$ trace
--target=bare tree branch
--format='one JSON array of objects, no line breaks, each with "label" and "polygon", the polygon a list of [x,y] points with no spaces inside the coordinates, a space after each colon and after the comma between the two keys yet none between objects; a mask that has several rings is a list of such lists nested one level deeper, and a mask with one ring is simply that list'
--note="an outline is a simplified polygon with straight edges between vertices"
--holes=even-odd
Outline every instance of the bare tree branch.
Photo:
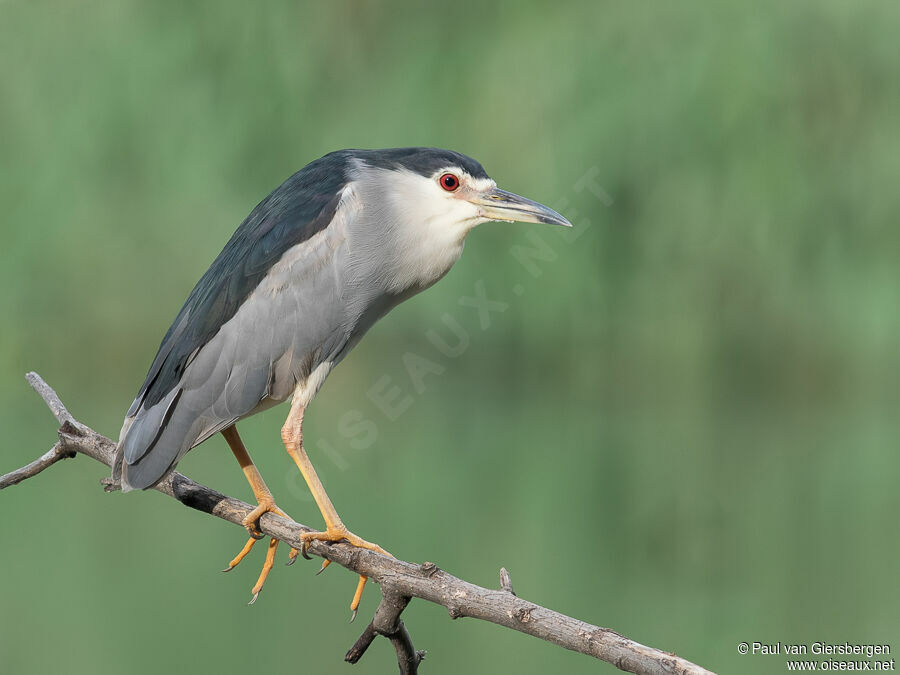
[{"label": "bare tree branch", "polygon": [[[453,576],[429,562],[419,565],[391,558],[344,543],[335,544],[313,541],[308,548],[309,553],[334,562],[358,574],[366,576],[380,585],[382,598],[373,619],[345,657],[351,663],[357,662],[378,634],[389,638],[395,648],[401,674],[415,674],[425,653],[414,649],[410,636],[400,617],[412,597],[445,606],[451,618],[470,617],[492,622],[607,662],[624,671],[640,674],[712,675],[708,671],[671,653],[645,646],[608,629],[589,624],[519,598],[513,593],[509,573],[501,569],[501,589],[482,588]],[[79,452],[111,467],[116,443],[73,419],[53,390],[35,373],[28,373],[27,378],[32,387],[39,393],[60,423],[59,440],[49,452],[27,466],[0,477],[0,490],[36,475],[61,459]],[[176,471],[154,488],[185,505],[239,525],[254,507],[199,484]],[[261,518],[260,529],[264,534],[278,539],[293,547],[300,547],[300,534],[312,528],[268,512]],[[109,478],[100,481],[110,490],[118,488]]]},{"label": "bare tree branch", "polygon": [[50,450],[40,457],[27,465],[10,473],[0,477],[0,489],[14,485],[41,472],[58,461],[68,457],[74,457],[76,453],[63,450],[62,442],[57,442]]},{"label": "bare tree branch", "polygon": [[412,644],[411,637],[399,616],[409,603],[410,598],[392,590],[387,584],[381,586],[382,599],[373,619],[360,637],[346,655],[344,660],[350,663],[357,663],[377,635],[382,635],[391,640],[396,652],[401,675],[416,673],[419,664],[425,656],[425,651],[416,651]]}]

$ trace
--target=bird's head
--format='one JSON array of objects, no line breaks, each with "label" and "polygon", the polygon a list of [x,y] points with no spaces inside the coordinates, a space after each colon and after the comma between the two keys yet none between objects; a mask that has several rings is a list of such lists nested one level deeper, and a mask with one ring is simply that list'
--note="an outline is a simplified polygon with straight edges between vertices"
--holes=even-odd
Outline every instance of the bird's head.
[{"label": "bird's head", "polygon": [[352,174],[354,193],[369,216],[365,220],[389,241],[409,273],[419,277],[418,283],[429,284],[444,274],[460,255],[466,234],[478,224],[493,221],[554,224],[571,227],[571,223],[563,216],[547,206],[499,188],[477,161],[461,153],[435,148],[401,148],[386,150],[351,150],[354,167]]},{"label": "bird's head", "polygon": [[385,150],[354,151],[357,162],[357,172],[374,191],[373,200],[386,200],[390,206],[426,225],[435,221],[446,227],[465,233],[478,224],[490,221],[500,221],[553,224],[571,227],[571,223],[559,213],[537,202],[499,188],[476,160],[457,152],[435,148],[400,148]]}]

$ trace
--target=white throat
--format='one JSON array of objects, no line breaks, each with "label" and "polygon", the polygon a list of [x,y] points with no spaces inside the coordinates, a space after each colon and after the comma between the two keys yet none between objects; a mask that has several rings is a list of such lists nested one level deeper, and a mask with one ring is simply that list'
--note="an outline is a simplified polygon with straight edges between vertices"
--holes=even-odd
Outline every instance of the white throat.
[{"label": "white throat", "polygon": [[462,253],[466,234],[481,221],[477,208],[465,200],[443,191],[435,180],[406,170],[391,170],[358,165],[351,188],[361,212],[353,228],[351,246],[357,260],[378,260],[380,268],[368,270],[378,279],[383,290],[397,294],[425,289],[446,274]]}]

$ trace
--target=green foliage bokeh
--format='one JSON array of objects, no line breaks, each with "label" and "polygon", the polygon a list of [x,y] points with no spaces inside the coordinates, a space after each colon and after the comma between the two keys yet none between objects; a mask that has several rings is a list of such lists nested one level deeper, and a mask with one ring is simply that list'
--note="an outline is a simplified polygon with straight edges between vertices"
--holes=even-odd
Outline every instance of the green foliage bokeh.
[{"label": "green foliage bokeh", "polygon": [[[505,564],[520,595],[725,672],[783,672],[777,657],[739,656],[740,640],[888,642],[900,633],[898,508],[900,231],[898,224],[900,65],[895,44],[900,5],[831,2],[545,3],[280,3],[0,2],[0,316],[0,421],[3,431],[0,473],[28,462],[53,443],[54,421],[21,377],[28,369],[40,371],[80,419],[114,438],[163,334],[189,291],[245,214],[288,174],[328,151],[345,147],[442,146],[479,158],[501,186],[559,208],[574,221],[576,240],[539,225],[489,224],[471,234],[464,256],[447,278],[382,321],[328,380],[307,416],[306,445],[348,526],[407,560],[429,560],[471,581],[493,586]],[[0,670],[11,673],[84,673],[352,671],[339,662],[363,626],[346,624],[354,579],[339,568],[313,579],[314,563],[277,568],[256,605],[244,606],[263,558],[260,550],[228,576],[218,572],[244,542],[240,531],[154,494],[106,495],[97,486],[103,468],[82,457],[0,495]],[[430,651],[422,672],[612,673],[614,669],[519,634],[473,621],[450,622],[442,609],[413,601],[406,615],[416,646]],[[321,522],[278,438],[284,407],[244,422],[245,439],[282,508],[304,523]],[[222,439],[216,437],[181,462],[183,472],[228,494],[252,498]],[[394,672],[391,647],[380,640],[352,673]],[[393,421],[373,402],[372,389],[398,387],[408,409]],[[466,346],[450,357],[435,347],[434,333],[453,343],[451,325],[466,332]],[[478,288],[505,306],[482,317],[466,301]],[[411,353],[435,371],[414,382],[407,369]],[[537,246],[540,237],[544,260],[523,264],[520,250]],[[370,424],[367,442],[347,431],[361,420]],[[361,618],[373,611],[378,590],[367,591]]]}]

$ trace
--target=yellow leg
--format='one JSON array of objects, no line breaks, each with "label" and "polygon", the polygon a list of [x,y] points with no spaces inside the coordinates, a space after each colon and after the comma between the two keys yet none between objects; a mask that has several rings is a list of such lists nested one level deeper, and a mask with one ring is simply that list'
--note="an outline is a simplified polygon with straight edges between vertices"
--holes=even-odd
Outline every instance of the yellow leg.
[{"label": "yellow leg", "polygon": [[[231,426],[222,433],[241,467],[259,505],[243,519],[242,523],[251,536],[242,549],[224,571],[229,571],[242,561],[262,535],[258,528],[258,522],[263,514],[270,512],[287,517],[275,504],[273,496],[252,460],[237,431],[236,426]],[[251,605],[255,602],[262,589],[274,563],[275,555],[279,541],[272,537],[268,546],[265,562],[257,581],[252,590]],[[290,559],[296,558],[297,551],[292,548]]]},{"label": "yellow leg", "polygon": [[[390,555],[384,548],[365,540],[350,532],[343,523],[336,511],[307,455],[302,443],[302,426],[304,407],[295,400],[291,405],[290,413],[282,429],[282,439],[288,452],[299,468],[325,521],[326,527],[325,532],[308,532],[301,535],[303,546],[299,552],[305,556],[305,550],[309,543],[315,540],[335,542],[346,541],[354,546],[375,551],[385,555]],[[367,577],[361,575],[351,606],[354,618],[356,613]]]}]

